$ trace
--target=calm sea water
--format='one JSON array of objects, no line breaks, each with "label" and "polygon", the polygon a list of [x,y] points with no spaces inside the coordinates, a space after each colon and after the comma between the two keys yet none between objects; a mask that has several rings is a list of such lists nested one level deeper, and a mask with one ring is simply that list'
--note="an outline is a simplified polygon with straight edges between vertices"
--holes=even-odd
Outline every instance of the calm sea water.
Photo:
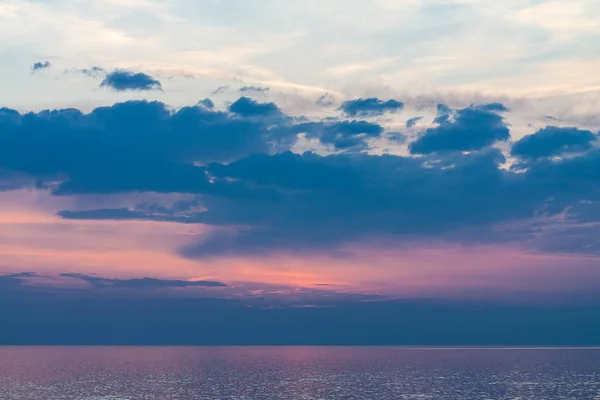
[{"label": "calm sea water", "polygon": [[154,400],[225,399],[333,399],[375,399],[380,400],[421,399],[469,400],[524,399],[553,400],[557,399],[600,400],[600,350],[584,349],[418,349],[384,348],[275,347],[271,348],[134,347],[0,347],[0,400],[99,400],[150,399]]}]

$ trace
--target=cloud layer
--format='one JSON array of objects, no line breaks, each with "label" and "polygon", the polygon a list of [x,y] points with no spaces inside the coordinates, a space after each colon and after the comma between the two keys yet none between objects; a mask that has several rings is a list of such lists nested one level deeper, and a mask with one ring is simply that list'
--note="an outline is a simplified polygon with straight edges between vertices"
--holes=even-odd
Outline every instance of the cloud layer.
[{"label": "cloud layer", "polygon": [[[188,200],[169,206],[162,204],[132,204],[127,208],[65,209],[59,213],[65,219],[139,219],[207,224],[218,229],[181,250],[186,257],[279,252],[302,252],[309,249],[330,251],[350,243],[367,243],[390,240],[398,247],[415,240],[441,240],[477,242],[535,241],[534,248],[552,251],[597,253],[600,247],[595,241],[593,224],[600,222],[600,215],[591,213],[574,217],[574,211],[599,202],[600,151],[593,147],[597,134],[582,129],[548,127],[515,143],[510,153],[518,159],[507,169],[507,155],[495,145],[510,140],[510,129],[501,115],[506,109],[502,104],[487,104],[454,110],[440,104],[434,123],[403,145],[402,133],[388,132],[384,126],[368,120],[345,120],[343,115],[315,122],[288,116],[274,103],[262,103],[243,96],[221,111],[208,99],[194,106],[173,110],[159,102],[133,101],[95,109],[87,115],[72,109],[23,114],[9,109],[0,109],[0,167],[14,175],[23,174],[37,180],[38,187],[50,189],[55,195],[71,196],[149,192],[196,196],[192,202]],[[371,154],[373,140],[385,140],[407,147],[413,156]],[[314,141],[333,152],[290,152],[302,138]],[[370,115],[391,100],[367,99],[353,102]],[[564,224],[546,223],[541,235],[536,221],[560,218]],[[519,229],[497,227],[517,221],[527,224]]]}]

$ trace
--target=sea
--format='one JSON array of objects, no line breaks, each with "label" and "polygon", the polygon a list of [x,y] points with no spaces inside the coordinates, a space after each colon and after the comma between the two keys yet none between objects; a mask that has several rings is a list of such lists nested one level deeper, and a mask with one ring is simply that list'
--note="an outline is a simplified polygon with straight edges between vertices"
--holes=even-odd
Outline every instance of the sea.
[{"label": "sea", "polygon": [[600,349],[586,348],[412,348],[390,347],[0,347],[0,400],[252,400],[352,400],[398,400],[402,399],[435,400],[600,400]]}]

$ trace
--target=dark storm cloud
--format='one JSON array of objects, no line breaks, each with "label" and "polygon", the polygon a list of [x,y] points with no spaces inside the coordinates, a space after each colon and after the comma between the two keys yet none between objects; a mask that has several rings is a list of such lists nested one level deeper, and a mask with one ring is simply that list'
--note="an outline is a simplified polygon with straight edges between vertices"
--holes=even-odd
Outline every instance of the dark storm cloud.
[{"label": "dark storm cloud", "polygon": [[592,148],[593,142],[597,140],[598,135],[586,130],[581,130],[573,127],[563,128],[553,126],[549,126],[525,137],[513,144],[511,154],[516,157],[533,159],[556,156],[568,153],[584,152]]},{"label": "dark storm cloud", "polygon": [[498,107],[493,107],[491,111],[485,107],[478,107],[472,106],[452,113],[447,107],[438,107],[438,116],[435,121],[439,126],[427,129],[425,133],[409,146],[412,154],[427,154],[439,152],[460,151],[469,151],[478,150],[489,146],[499,141],[507,141],[510,137],[510,132],[503,118],[496,113]]},{"label": "dark storm cloud", "polygon": [[31,73],[34,73],[40,70],[47,69],[51,67],[52,66],[51,62],[47,61],[39,61],[41,62],[36,62],[32,65],[31,69]]},{"label": "dark storm cloud", "polygon": [[109,88],[115,91],[145,91],[162,90],[161,82],[144,73],[139,73],[123,70],[116,70],[106,74],[106,76],[99,86]]},{"label": "dark storm cloud", "polygon": [[97,277],[74,273],[65,273],[60,276],[81,280],[91,284],[96,288],[100,289],[109,288],[138,289],[180,288],[197,287],[227,287],[228,285],[224,283],[215,281],[195,281],[173,280],[168,280],[152,278],[128,279],[112,279]]},{"label": "dark storm cloud", "polygon": [[393,99],[385,101],[375,98],[368,98],[362,99],[362,98],[344,102],[339,108],[347,115],[351,117],[364,117],[379,116],[387,112],[395,112],[403,109],[404,105],[403,103]]}]

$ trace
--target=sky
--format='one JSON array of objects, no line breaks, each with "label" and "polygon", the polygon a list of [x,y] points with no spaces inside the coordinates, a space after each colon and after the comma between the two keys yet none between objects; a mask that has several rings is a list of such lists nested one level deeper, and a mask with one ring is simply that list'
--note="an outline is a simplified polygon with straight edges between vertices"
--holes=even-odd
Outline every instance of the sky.
[{"label": "sky", "polygon": [[[281,1],[189,0],[0,0],[0,231],[0,321],[13,328],[0,333],[0,343],[123,344],[598,344],[600,326],[594,317],[600,310],[600,76],[600,2],[584,0],[371,0]],[[106,329],[121,324],[119,333]]]}]

